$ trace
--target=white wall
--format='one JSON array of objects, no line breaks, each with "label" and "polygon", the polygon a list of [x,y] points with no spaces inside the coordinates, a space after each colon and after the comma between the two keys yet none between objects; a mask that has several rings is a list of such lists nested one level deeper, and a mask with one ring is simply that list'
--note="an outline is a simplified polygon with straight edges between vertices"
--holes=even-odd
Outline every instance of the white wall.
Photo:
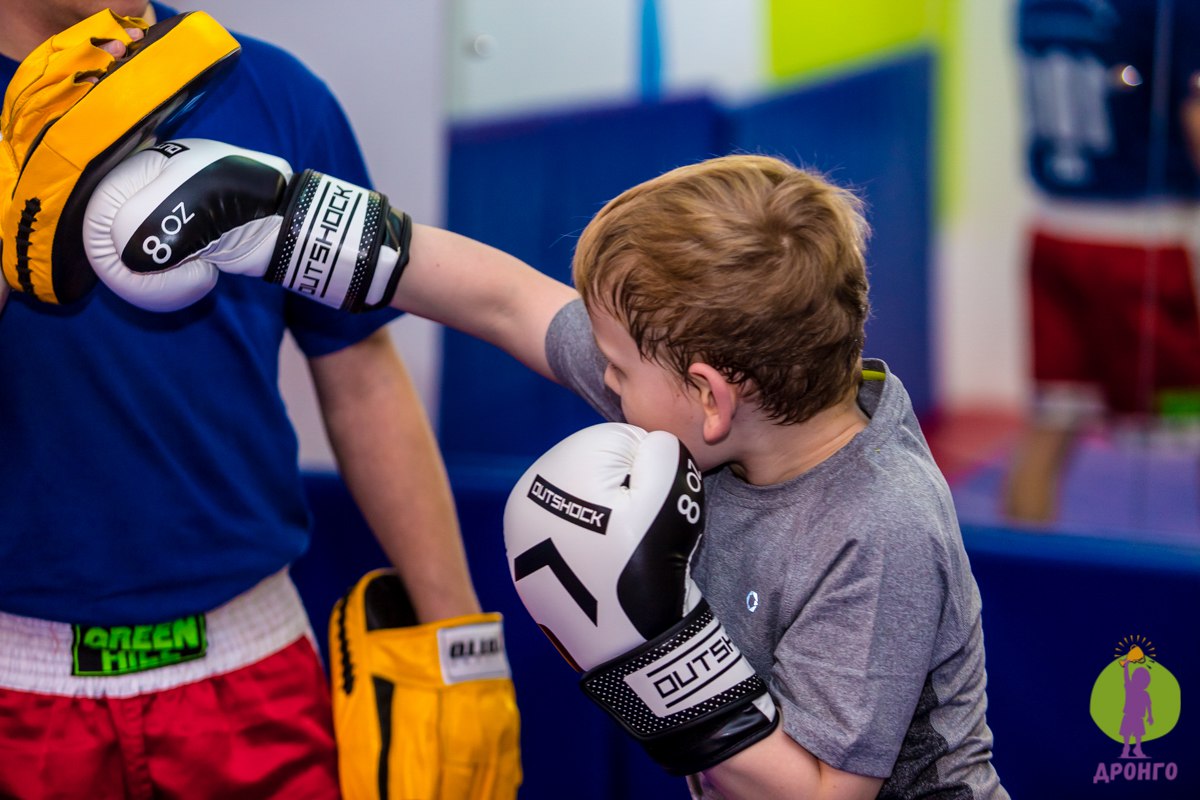
[{"label": "white wall", "polygon": [[[526,113],[637,97],[640,90],[640,0],[455,0],[450,23],[449,113],[456,121]],[[764,87],[763,12],[760,0],[660,0],[658,21],[662,46],[662,89],[668,93],[707,91],[729,100]]]},{"label": "white wall", "polygon": [[[171,4],[179,10],[204,10],[229,29],[270,41],[290,50],[328,83],[341,101],[359,137],[374,184],[395,204],[420,221],[437,224],[443,219],[444,124],[445,4],[437,0],[266,0],[183,0]],[[281,388],[300,438],[300,459],[307,467],[329,467],[333,463],[304,359],[289,339],[281,357]],[[437,404],[437,366],[440,355],[438,327],[423,320],[405,317],[391,325],[392,334],[432,415]]]},{"label": "white wall", "polygon": [[959,52],[956,102],[962,111],[950,143],[962,150],[955,161],[962,169],[949,177],[954,184],[954,201],[939,223],[936,239],[934,332],[938,395],[947,407],[1013,409],[1023,405],[1029,385],[1028,337],[1023,276],[1023,221],[1028,213],[1030,199],[1020,141],[1022,115],[1019,107],[1013,53],[1013,0],[961,0],[958,29]]}]

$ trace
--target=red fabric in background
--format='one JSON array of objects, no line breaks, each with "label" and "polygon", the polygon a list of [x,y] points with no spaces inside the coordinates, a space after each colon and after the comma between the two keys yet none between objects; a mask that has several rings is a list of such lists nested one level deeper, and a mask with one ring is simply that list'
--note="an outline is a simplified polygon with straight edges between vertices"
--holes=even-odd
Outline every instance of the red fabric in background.
[{"label": "red fabric in background", "polygon": [[1041,382],[1083,382],[1100,386],[1109,409],[1119,413],[1146,413],[1151,411],[1156,390],[1200,388],[1200,320],[1197,316],[1196,295],[1187,251],[1179,247],[1148,248],[1067,240],[1039,232],[1033,238],[1030,271],[1034,380]]}]

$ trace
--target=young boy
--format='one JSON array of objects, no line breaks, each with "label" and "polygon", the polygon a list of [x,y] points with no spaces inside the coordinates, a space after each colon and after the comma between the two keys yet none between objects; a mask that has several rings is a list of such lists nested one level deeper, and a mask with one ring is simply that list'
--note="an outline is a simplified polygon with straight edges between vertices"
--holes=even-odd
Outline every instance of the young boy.
[{"label": "young boy", "polygon": [[[487,338],[586,398],[604,417],[675,434],[706,471],[707,525],[691,571],[703,595],[777,701],[783,719],[774,733],[692,781],[725,797],[898,797],[929,793],[966,798],[1007,797],[990,762],[979,595],[962,544],[950,493],[929,452],[903,386],[882,362],[861,359],[868,305],[863,246],[866,227],[854,196],[779,160],[756,156],[730,156],[680,168],[635,187],[608,203],[584,229],[572,270],[581,300],[493,254],[430,229],[414,232],[411,261],[392,303]],[[451,270],[472,274],[472,280],[448,280]]]},{"label": "young boy", "polygon": [[[599,212],[580,237],[573,266],[577,292],[493,248],[433,227],[399,225],[387,245],[408,254],[367,284],[389,283],[391,305],[450,325],[501,347],[536,371],[580,393],[606,418],[676,435],[704,469],[707,519],[702,543],[691,561],[692,575],[716,616],[766,685],[780,712],[774,731],[691,779],[694,793],[727,798],[815,797],[836,798],[905,797],[1008,798],[990,762],[980,604],[946,483],[933,461],[903,386],[882,361],[861,359],[868,305],[863,245],[867,228],[854,196],[778,159],[740,154],[679,168],[622,193]],[[249,224],[223,247],[203,251],[222,270],[263,276],[274,257]],[[101,277],[137,303],[143,300],[119,261],[105,267],[93,258]],[[190,167],[173,176],[138,178],[132,196],[145,181],[188,187]],[[152,209],[164,194],[142,204],[114,198],[113,208]]]}]

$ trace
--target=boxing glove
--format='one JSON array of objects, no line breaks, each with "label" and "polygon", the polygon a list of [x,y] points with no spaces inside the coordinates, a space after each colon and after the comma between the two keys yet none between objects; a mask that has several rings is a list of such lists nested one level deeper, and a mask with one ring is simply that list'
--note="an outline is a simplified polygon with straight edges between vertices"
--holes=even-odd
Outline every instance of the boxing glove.
[{"label": "boxing glove", "polygon": [[148,310],[171,311],[190,305],[211,290],[222,272],[259,277],[327,305],[351,311],[363,311],[386,306],[408,258],[411,221],[407,214],[391,208],[384,195],[308,169],[296,176],[285,159],[208,140],[185,139],[163,143],[135,154],[110,171],[90,198],[84,222],[84,246],[98,278],[123,299]]},{"label": "boxing glove", "polygon": [[569,436],[533,463],[510,493],[504,515],[504,536],[512,578],[524,606],[566,659],[581,673],[581,689],[631,734],[654,760],[675,776],[706,770],[767,736],[778,725],[779,713],[764,684],[710,610],[690,574],[689,561],[704,528],[703,478],[689,452],[675,436],[619,423],[602,423]]}]

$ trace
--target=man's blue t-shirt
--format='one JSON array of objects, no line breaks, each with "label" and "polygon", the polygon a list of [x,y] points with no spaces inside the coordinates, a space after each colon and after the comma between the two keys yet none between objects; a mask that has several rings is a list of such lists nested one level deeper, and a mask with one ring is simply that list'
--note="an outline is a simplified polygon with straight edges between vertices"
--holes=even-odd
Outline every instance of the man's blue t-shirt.
[{"label": "man's blue t-shirt", "polygon": [[1050,196],[1102,200],[1129,200],[1162,197],[1189,199],[1200,196],[1200,177],[1192,160],[1180,112],[1200,69],[1200,4],[1192,0],[1021,0],[1018,6],[1016,32],[1021,71],[1029,175],[1037,187]]},{"label": "man's blue t-shirt", "polygon": [[[192,307],[169,314],[143,312],[99,286],[81,302],[51,307],[14,291],[0,319],[0,611],[60,621],[100,624],[151,622],[212,609],[294,560],[307,547],[309,523],[297,460],[298,444],[278,389],[278,358],[285,329],[308,357],[327,354],[360,340],[396,315],[390,311],[357,316],[330,309],[254,278],[224,275],[210,295]],[[346,116],[326,86],[292,56],[268,44],[236,34],[243,49],[235,70],[205,98],[174,136],[209,138],[282,156],[297,170],[310,167],[365,186],[369,178]],[[17,64],[0,56],[0,85],[8,85]],[[160,21],[175,12],[155,5]]]}]

